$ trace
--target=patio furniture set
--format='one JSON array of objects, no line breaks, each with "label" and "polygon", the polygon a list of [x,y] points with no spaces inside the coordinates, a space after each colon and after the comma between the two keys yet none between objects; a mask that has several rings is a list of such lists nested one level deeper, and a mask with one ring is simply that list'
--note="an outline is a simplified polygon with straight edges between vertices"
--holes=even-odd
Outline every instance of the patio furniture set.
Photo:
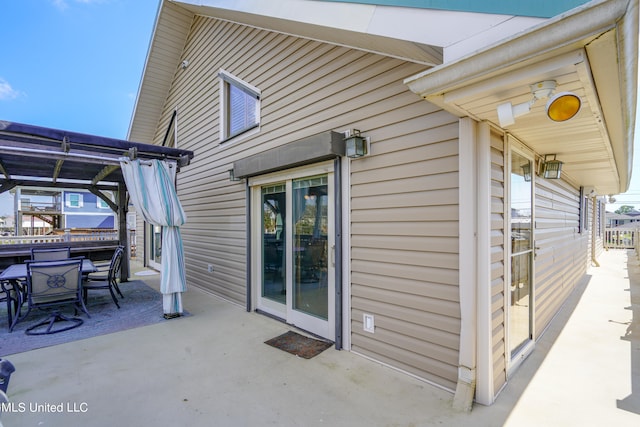
[{"label": "patio furniture set", "polygon": [[[86,306],[89,291],[100,290],[108,290],[116,306],[120,308],[116,294],[123,297],[117,282],[125,248],[119,245],[114,252],[109,264],[103,268],[98,267],[89,259],[82,257],[71,257],[70,248],[43,249],[31,248],[31,259],[23,263],[13,264],[0,273],[0,302],[6,302],[9,333],[13,331],[17,323],[26,319],[34,309],[52,310],[48,318],[28,327],[24,332],[28,335],[52,334],[75,328],[83,324],[83,320],[76,316],[79,309],[91,318]],[[71,305],[74,309],[74,315],[70,317],[61,313],[61,307]]]}]

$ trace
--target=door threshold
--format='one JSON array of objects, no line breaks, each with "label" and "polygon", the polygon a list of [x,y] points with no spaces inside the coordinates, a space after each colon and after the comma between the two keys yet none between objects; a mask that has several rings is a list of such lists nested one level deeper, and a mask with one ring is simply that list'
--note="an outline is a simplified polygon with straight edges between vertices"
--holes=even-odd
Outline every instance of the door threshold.
[{"label": "door threshold", "polygon": [[300,328],[293,324],[287,323],[285,319],[273,314],[260,309],[254,309],[255,313],[262,315],[277,321],[285,324],[291,328],[291,330],[298,332],[309,337],[329,343],[335,344],[335,341],[334,341]]},{"label": "door threshold", "polygon": [[286,320],[276,315],[260,309],[255,309],[254,311],[258,314],[263,315],[270,318],[278,321],[284,323],[286,323]]}]

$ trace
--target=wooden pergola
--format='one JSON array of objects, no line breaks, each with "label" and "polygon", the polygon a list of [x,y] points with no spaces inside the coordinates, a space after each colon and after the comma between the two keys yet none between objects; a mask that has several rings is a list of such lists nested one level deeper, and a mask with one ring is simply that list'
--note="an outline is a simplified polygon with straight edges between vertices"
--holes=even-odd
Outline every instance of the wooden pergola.
[{"label": "wooden pergola", "polygon": [[[118,214],[118,228],[119,232],[117,244],[128,247],[126,223],[128,200],[126,187],[120,167],[120,158],[125,157],[144,160],[158,159],[175,162],[179,171],[181,167],[188,165],[193,157],[193,152],[174,148],[133,142],[12,122],[0,121],[0,194],[19,186],[24,187],[79,189],[88,190],[109,205],[112,210]],[[0,258],[13,254],[14,262],[21,252],[20,248],[0,248]],[[123,263],[122,276],[125,281],[129,273],[128,259]],[[108,195],[107,191],[117,195],[115,203]]]}]

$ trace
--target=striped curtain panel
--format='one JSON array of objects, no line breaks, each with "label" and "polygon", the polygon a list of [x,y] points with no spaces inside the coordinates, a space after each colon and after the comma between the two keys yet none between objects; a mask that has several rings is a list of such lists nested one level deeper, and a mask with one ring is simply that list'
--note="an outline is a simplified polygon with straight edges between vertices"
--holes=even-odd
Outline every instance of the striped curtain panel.
[{"label": "striped curtain panel", "polygon": [[161,291],[163,295],[163,310],[166,317],[172,317],[183,313],[182,300],[182,292],[186,291],[185,267],[183,246],[179,227],[186,222],[186,217],[176,193],[175,186],[176,165],[165,161],[153,160],[149,161],[131,160],[127,158],[120,158],[121,167],[130,198],[137,211],[141,213],[145,221],[151,224],[162,226]]}]

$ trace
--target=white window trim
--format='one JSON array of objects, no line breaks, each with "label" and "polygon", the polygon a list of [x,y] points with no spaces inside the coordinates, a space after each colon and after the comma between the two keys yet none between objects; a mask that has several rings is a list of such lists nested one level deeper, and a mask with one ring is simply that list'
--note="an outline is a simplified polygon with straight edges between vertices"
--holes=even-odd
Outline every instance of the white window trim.
[{"label": "white window trim", "polygon": [[[233,140],[234,141],[254,134],[259,132],[261,124],[261,91],[257,88],[239,79],[221,68],[218,73],[219,81],[219,139],[221,143],[226,143]],[[234,135],[228,135],[227,122],[226,118],[228,113],[227,108],[227,84],[232,84],[256,96],[257,101],[256,108],[257,125]]]},{"label": "white window trim", "polygon": [[99,197],[97,197],[96,200],[96,204],[98,209],[110,209],[109,205],[103,200]]},{"label": "white window trim", "polygon": [[[65,206],[71,208],[81,208],[84,206],[83,199],[83,195],[79,193],[66,193],[65,198]],[[76,206],[72,205],[71,199],[71,195],[78,196],[78,205]]]}]

